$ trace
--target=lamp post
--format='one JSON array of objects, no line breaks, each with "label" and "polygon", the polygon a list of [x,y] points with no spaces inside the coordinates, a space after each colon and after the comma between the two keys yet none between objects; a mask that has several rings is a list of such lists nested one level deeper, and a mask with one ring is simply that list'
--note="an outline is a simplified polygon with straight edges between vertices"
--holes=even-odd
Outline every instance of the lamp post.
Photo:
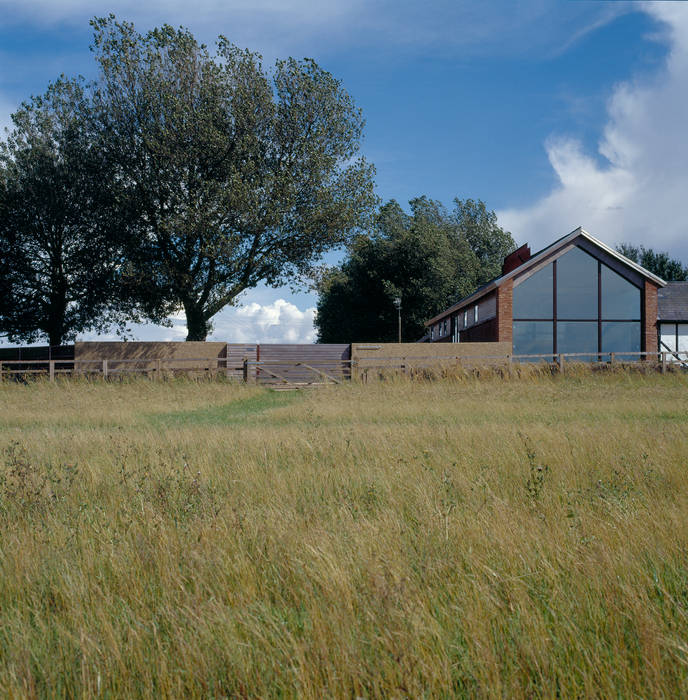
[{"label": "lamp post", "polygon": [[398,312],[398,342],[400,345],[402,341],[401,318],[401,295],[394,298],[393,302]]}]

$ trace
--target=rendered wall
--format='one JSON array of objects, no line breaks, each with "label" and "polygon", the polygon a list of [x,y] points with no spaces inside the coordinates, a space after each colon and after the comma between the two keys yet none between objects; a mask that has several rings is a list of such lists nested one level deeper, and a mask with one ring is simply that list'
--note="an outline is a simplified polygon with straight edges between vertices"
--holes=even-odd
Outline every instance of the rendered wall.
[{"label": "rendered wall", "polygon": [[455,361],[473,364],[502,363],[508,361],[511,353],[511,344],[506,342],[479,342],[461,343],[352,343],[352,359],[358,368],[399,364],[400,360],[409,366],[433,363],[438,360]]}]

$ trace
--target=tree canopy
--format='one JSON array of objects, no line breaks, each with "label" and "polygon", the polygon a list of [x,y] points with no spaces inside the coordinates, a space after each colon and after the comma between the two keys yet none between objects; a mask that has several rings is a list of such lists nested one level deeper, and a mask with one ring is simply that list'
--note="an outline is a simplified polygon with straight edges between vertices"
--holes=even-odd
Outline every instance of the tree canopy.
[{"label": "tree canopy", "polygon": [[94,147],[93,135],[88,128],[86,97],[81,82],[62,79],[51,85],[44,96],[33,98],[13,115],[14,129],[0,149],[0,333],[14,342],[32,342],[45,338],[52,345],[64,344],[83,331],[120,328],[136,314],[133,304],[123,296],[119,282],[122,266],[122,243],[118,236],[119,231],[115,181],[109,177],[100,151]]},{"label": "tree canopy", "polygon": [[186,30],[165,26],[140,35],[132,24],[117,22],[112,16],[94,20],[94,52],[100,68],[93,99],[94,123],[106,155],[123,187],[127,211],[136,213],[127,227],[130,282],[140,296],[159,308],[184,308],[189,340],[205,340],[213,316],[245,290],[263,282],[275,286],[304,273],[328,248],[349,242],[374,210],[373,167],[358,155],[364,123],[361,113],[339,81],[311,60],[279,59],[270,73],[264,69],[260,55],[236,47],[220,36],[214,55]]},{"label": "tree canopy", "polygon": [[393,299],[398,296],[402,299],[402,340],[413,342],[425,334],[425,321],[500,273],[503,258],[515,248],[512,235],[498,227],[495,212],[488,211],[482,201],[455,199],[453,211],[448,211],[438,202],[423,196],[410,201],[410,215],[394,200],[382,206],[373,231],[369,236],[358,236],[341,265],[322,271],[316,283],[318,298],[316,324],[319,342],[397,341],[397,313]]},{"label": "tree canopy", "polygon": [[688,265],[684,266],[682,262],[677,259],[672,259],[667,252],[657,252],[642,245],[637,246],[627,243],[623,243],[617,246],[617,251],[624,255],[628,258],[666,281],[683,281],[688,280]]}]

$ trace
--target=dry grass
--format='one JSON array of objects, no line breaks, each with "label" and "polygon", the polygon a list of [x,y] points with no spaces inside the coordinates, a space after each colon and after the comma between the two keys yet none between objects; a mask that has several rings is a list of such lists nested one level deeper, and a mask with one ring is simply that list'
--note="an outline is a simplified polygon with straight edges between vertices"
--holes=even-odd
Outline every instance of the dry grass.
[{"label": "dry grass", "polygon": [[688,693],[688,383],[682,375],[573,376],[349,385],[301,395],[221,383],[85,382],[0,386],[0,693],[13,696],[194,697],[240,696],[335,697],[685,697]]}]

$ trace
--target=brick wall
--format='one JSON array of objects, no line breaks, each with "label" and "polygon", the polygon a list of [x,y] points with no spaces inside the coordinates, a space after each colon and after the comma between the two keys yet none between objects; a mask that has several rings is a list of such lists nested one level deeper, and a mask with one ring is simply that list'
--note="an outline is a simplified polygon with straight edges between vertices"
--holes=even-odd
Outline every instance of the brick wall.
[{"label": "brick wall", "polygon": [[658,287],[650,281],[646,280],[644,286],[643,305],[642,351],[652,353],[657,352],[658,348],[658,332],[657,328],[658,312],[658,297],[657,293]]},{"label": "brick wall", "polygon": [[513,302],[513,280],[508,280],[498,287],[497,292],[497,341],[504,342],[513,343],[513,314],[512,310]]}]

